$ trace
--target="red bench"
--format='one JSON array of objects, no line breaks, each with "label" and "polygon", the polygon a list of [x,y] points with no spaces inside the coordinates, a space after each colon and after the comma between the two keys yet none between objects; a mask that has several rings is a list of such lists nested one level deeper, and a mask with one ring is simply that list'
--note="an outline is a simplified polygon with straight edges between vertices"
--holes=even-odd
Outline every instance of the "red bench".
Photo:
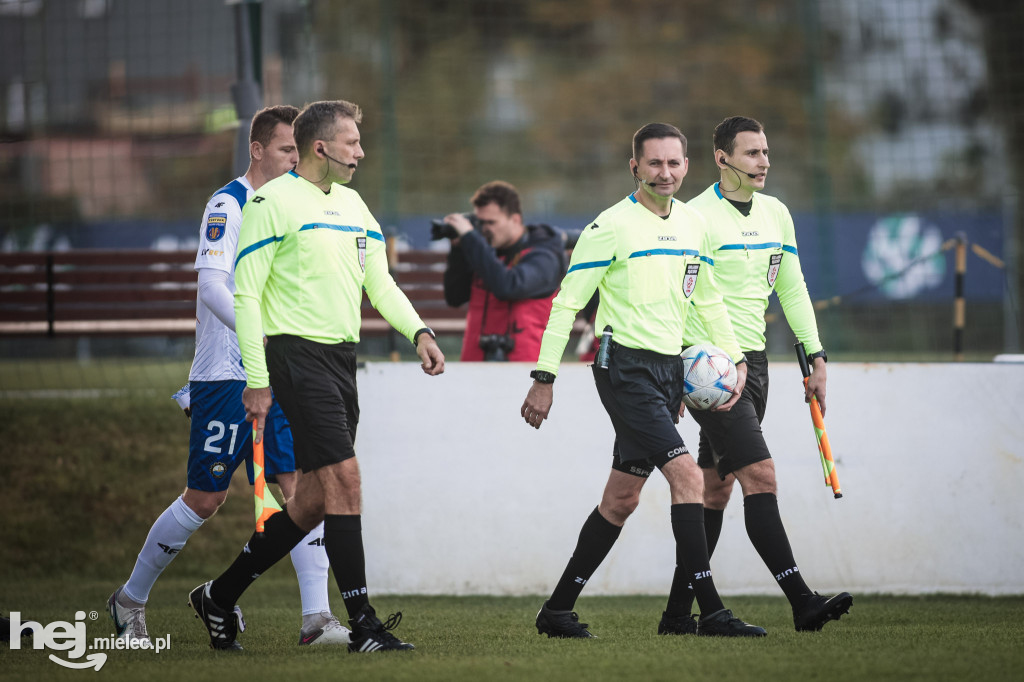
[{"label": "red bench", "polygon": [[[197,285],[193,251],[115,250],[84,249],[71,251],[0,253],[0,337],[77,336],[192,336],[195,332],[195,309]],[[393,241],[389,240],[388,255],[391,272],[426,324],[440,334],[463,334],[465,327],[466,306],[451,308],[444,301],[443,280],[447,254],[434,251],[395,251]],[[361,337],[379,336],[396,333],[364,297]],[[574,332],[582,331],[584,321],[577,319]]]},{"label": "red bench", "polygon": [[109,250],[77,250],[58,252],[0,253],[0,336],[126,335],[188,335],[195,333],[196,274],[193,269],[195,251]]},{"label": "red bench", "polygon": [[[57,252],[0,253],[0,336],[151,335],[189,336],[195,333],[196,280],[195,251],[111,250],[77,250]],[[389,247],[389,261],[397,281],[427,323],[439,333],[463,333],[465,309],[446,306],[443,293],[444,253],[411,250],[399,254]],[[389,334],[391,327],[364,299],[362,336]]]}]

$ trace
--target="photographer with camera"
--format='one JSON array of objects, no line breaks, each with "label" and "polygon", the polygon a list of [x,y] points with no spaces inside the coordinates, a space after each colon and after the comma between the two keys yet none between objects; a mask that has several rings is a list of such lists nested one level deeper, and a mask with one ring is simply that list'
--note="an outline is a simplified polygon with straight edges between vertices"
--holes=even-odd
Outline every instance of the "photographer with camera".
[{"label": "photographer with camera", "polygon": [[558,229],[542,224],[524,226],[517,189],[507,182],[493,181],[481,186],[471,198],[472,214],[452,214],[432,224],[432,239],[450,238],[452,242],[444,278],[445,302],[454,307],[470,302],[460,360],[465,361],[513,361],[536,362],[539,353],[541,338],[549,316],[552,301],[567,267],[564,236]]}]

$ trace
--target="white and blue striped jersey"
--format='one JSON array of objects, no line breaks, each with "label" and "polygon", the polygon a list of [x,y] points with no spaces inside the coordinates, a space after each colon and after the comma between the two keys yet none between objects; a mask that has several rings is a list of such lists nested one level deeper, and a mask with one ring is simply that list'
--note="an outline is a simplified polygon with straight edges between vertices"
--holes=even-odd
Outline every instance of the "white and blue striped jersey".
[{"label": "white and blue striped jersey", "polygon": [[[215,192],[207,203],[201,226],[195,269],[212,268],[228,272],[228,288],[233,293],[235,289],[234,276],[234,264],[243,206],[255,191],[243,175]],[[196,352],[189,376],[190,381],[246,380],[246,374],[243,368],[236,333],[221,322],[197,296]]]}]

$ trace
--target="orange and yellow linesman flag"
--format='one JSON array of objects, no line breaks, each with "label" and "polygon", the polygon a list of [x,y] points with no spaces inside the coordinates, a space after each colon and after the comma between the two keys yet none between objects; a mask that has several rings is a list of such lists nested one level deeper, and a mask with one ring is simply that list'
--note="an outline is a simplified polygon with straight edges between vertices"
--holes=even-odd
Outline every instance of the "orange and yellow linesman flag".
[{"label": "orange and yellow linesman flag", "polygon": [[264,531],[264,524],[268,518],[282,509],[273,494],[266,489],[265,469],[265,457],[263,441],[255,442],[258,425],[258,421],[253,419],[253,456],[255,507],[256,533],[261,536]]},{"label": "orange and yellow linesman flag", "polygon": [[[809,406],[814,430],[826,485],[831,487],[836,499],[843,498],[834,461],[825,427],[821,410],[816,397],[812,396]],[[798,361],[803,377],[803,383],[806,388],[810,375],[810,369],[803,344],[798,342],[795,346]]]}]

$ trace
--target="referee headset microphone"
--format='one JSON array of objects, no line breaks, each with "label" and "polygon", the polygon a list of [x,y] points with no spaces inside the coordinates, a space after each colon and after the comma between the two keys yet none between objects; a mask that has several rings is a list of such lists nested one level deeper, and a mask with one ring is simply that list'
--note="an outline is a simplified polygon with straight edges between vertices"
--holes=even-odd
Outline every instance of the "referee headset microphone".
[{"label": "referee headset microphone", "polygon": [[757,174],[747,172],[737,168],[731,164],[726,161],[723,156],[723,158],[719,159],[720,163],[721,163],[738,173],[742,173],[753,179],[757,177]]},{"label": "referee headset microphone", "polygon": [[633,175],[635,180],[642,184],[646,185],[650,187],[656,187],[657,183],[652,182],[639,178],[636,168],[633,168]]},{"label": "referee headset microphone", "polygon": [[342,162],[327,154],[323,146],[318,147],[318,152],[329,160],[334,162],[340,165],[348,167],[352,169],[357,168],[357,164],[353,163],[349,163],[347,164]]},{"label": "referee headset microphone", "polygon": [[[316,150],[316,151],[330,161],[333,161],[337,164],[344,167],[349,167],[350,169],[354,169],[358,166],[355,164],[345,164],[338,160],[327,154],[323,145],[319,145]],[[325,173],[319,182],[322,182],[330,174],[330,164],[328,163],[325,169]]]},{"label": "referee headset microphone", "polygon": [[733,170],[736,175],[737,183],[737,187],[726,190],[724,189],[721,191],[729,191],[729,192],[738,190],[742,184],[742,180],[739,176],[740,173],[746,175],[751,179],[757,178],[757,174],[750,173],[737,168],[725,160],[725,157],[722,157],[717,160],[725,166]]}]

